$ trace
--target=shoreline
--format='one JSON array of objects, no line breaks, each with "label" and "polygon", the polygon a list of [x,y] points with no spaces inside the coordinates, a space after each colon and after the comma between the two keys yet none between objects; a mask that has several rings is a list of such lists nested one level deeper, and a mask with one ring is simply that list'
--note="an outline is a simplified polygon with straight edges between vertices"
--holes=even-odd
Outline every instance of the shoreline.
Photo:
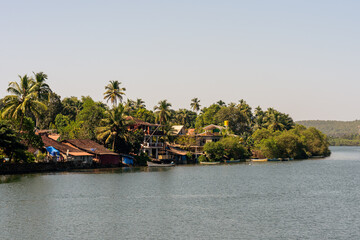
[{"label": "shoreline", "polygon": [[89,164],[85,164],[73,162],[53,162],[49,163],[0,163],[0,175],[28,174],[35,173],[40,173],[63,172],[76,170],[99,169],[120,169],[124,167],[122,164],[116,165],[109,165]]}]

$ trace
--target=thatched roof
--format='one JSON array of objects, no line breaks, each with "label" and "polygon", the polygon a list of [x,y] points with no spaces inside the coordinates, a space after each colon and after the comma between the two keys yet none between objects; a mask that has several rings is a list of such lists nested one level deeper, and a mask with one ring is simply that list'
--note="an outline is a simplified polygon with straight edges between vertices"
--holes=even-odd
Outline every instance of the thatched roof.
[{"label": "thatched roof", "polygon": [[73,139],[69,140],[65,140],[62,142],[67,143],[68,143],[79,149],[80,149],[89,153],[100,155],[120,155],[118,154],[113,152],[104,147],[104,146],[93,141],[88,139]]}]

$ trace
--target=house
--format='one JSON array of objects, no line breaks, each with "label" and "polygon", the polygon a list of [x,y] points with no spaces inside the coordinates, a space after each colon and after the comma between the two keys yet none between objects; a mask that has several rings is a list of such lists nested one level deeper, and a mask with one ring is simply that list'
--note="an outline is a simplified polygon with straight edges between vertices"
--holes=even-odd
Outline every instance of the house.
[{"label": "house", "polygon": [[203,128],[204,132],[197,134],[196,135],[196,142],[198,146],[203,146],[208,142],[216,142],[220,140],[223,136],[222,137],[221,131],[225,129],[224,127],[212,124]]},{"label": "house", "polygon": [[161,125],[159,124],[148,123],[130,116],[128,116],[126,120],[131,121],[128,130],[132,131],[135,130],[142,130],[144,133],[144,140],[141,146],[141,151],[142,151],[148,155],[149,157],[158,159],[160,155],[164,155],[165,153],[165,146],[163,142],[159,141],[161,137],[165,136],[164,132],[160,130]]},{"label": "house", "polygon": [[174,125],[173,127],[172,125],[171,134],[173,136],[181,136],[186,135],[186,130],[184,126],[185,125]]},{"label": "house", "polygon": [[99,162],[100,164],[105,165],[116,165],[120,164],[121,160],[121,156],[118,154],[109,150],[102,145],[95,142],[91,140],[85,139],[74,139],[70,140],[65,140],[61,142],[65,144],[68,146],[78,149],[94,156],[94,160]]},{"label": "house", "polygon": [[93,155],[81,150],[64,144],[60,142],[58,142],[48,137],[47,134],[42,134],[41,137],[44,144],[44,147],[48,150],[49,156],[50,154],[50,149],[52,154],[56,152],[56,154],[51,155],[56,158],[58,158],[55,160],[60,161],[74,161],[86,163],[92,163],[93,159]]}]

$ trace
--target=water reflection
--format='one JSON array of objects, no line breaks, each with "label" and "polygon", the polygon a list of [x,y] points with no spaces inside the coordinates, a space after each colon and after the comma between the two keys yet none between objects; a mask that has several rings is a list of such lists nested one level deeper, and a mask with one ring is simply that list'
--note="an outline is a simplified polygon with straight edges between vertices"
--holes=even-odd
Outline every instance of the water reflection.
[{"label": "water reflection", "polygon": [[0,184],[2,184],[16,182],[20,181],[22,176],[20,175],[0,175]]}]

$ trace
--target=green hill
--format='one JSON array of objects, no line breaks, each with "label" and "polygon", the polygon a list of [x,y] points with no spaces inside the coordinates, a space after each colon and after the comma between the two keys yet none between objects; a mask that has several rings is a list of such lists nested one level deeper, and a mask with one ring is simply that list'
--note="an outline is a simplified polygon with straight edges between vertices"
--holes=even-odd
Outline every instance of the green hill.
[{"label": "green hill", "polygon": [[350,121],[340,121],[326,120],[328,121],[320,120],[308,120],[304,121],[298,121],[295,123],[303,125],[307,127],[314,127],[318,129],[330,137],[340,138],[352,135],[359,134],[360,132],[360,120]]}]

